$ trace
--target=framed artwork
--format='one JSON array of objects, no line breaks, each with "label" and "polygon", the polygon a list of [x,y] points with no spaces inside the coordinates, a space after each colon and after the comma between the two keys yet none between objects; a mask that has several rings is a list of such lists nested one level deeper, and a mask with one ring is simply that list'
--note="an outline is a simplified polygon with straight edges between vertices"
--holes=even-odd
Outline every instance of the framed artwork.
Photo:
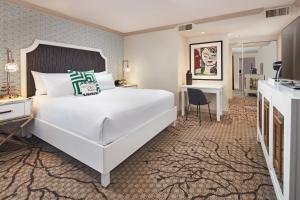
[{"label": "framed artwork", "polygon": [[190,44],[190,68],[194,80],[223,80],[223,56],[222,41],[213,41],[215,42],[198,43]]}]

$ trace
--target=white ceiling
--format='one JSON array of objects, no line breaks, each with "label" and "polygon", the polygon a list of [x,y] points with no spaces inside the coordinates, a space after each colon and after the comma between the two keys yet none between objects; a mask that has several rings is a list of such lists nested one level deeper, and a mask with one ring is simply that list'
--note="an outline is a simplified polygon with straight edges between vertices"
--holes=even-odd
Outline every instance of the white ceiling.
[{"label": "white ceiling", "polygon": [[262,7],[266,8],[290,4],[296,0],[22,0],[48,9],[57,11],[69,16],[83,20],[125,33],[162,26],[173,24],[178,24],[195,20],[196,19],[204,18],[226,14],[253,9]]}]

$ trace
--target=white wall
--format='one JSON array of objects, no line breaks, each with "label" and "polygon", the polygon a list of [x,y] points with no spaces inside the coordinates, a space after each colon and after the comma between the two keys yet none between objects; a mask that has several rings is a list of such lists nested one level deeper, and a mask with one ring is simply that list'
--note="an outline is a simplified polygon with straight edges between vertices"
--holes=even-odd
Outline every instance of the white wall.
[{"label": "white wall", "polygon": [[281,33],[280,33],[277,39],[277,60],[280,61],[282,60],[282,42]]},{"label": "white wall", "polygon": [[[182,37],[179,37],[179,43],[178,60],[178,78],[177,89],[177,93],[180,94],[181,87],[184,82],[185,85],[186,79],[186,71],[185,69],[189,66],[188,59],[187,60],[189,52],[187,49],[188,49],[188,45],[186,39]],[[178,97],[179,98],[179,104],[177,105],[181,105],[181,99]],[[178,106],[180,110],[180,108],[182,107]]]},{"label": "white wall", "polygon": [[164,30],[166,31],[161,31],[136,35],[128,36],[124,37],[124,59],[129,59],[131,70],[127,77],[128,82],[137,83],[139,88],[162,89],[173,92],[176,96],[177,105],[179,105],[178,90],[178,82],[180,78],[179,74],[180,74],[178,65],[185,65],[185,59],[183,55],[178,53],[183,51],[184,47],[184,41],[179,35],[176,30]]},{"label": "white wall", "polygon": [[[180,86],[185,83],[185,76],[186,72],[189,68],[189,43],[207,42],[221,40],[223,41],[223,81],[201,81],[197,80],[193,81],[193,84],[199,84],[203,83],[208,84],[216,84],[224,86],[223,99],[225,109],[228,109],[228,98],[232,97],[231,83],[232,77],[232,69],[230,56],[231,52],[227,36],[222,35],[205,37],[189,38],[185,39],[179,34],[177,30],[167,30],[130,36],[124,37],[124,59],[128,59],[130,63],[131,71],[126,77],[128,82],[137,83],[140,88],[163,89],[173,92],[176,96],[176,104],[180,110]],[[209,95],[209,97],[212,101],[212,110],[215,110],[215,95]]]},{"label": "white wall", "polygon": [[277,61],[278,60],[277,53],[277,43],[276,41],[272,41],[267,45],[259,49],[258,53],[259,55],[259,62],[262,63],[263,62],[265,79],[272,78],[274,78],[276,73],[273,69],[273,62]]}]

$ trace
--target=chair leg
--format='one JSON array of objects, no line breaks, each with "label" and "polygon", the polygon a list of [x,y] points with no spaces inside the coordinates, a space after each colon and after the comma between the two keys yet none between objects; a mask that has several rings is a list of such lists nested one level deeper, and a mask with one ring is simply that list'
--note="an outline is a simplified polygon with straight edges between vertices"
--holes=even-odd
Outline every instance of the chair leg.
[{"label": "chair leg", "polygon": [[186,111],[186,120],[187,120],[190,107],[190,104],[188,104]]},{"label": "chair leg", "polygon": [[197,105],[197,117],[199,113],[199,105]]},{"label": "chair leg", "polygon": [[201,108],[199,104],[199,124],[201,127]]},{"label": "chair leg", "polygon": [[210,109],[210,105],[208,103],[208,107],[210,118],[211,122],[212,120]]}]

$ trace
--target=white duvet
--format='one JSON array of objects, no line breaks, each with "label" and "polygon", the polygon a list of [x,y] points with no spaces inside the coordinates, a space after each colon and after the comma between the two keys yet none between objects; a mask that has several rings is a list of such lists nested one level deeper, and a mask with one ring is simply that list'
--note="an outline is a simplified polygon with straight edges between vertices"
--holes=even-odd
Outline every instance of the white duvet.
[{"label": "white duvet", "polygon": [[174,106],[174,97],[173,93],[161,90],[154,90],[122,88],[113,89],[101,91],[101,94],[90,96],[75,96],[49,97],[46,95],[37,96],[33,97],[33,107],[35,118],[67,130],[103,145],[106,145],[129,133],[136,128],[160,114],[173,108]]}]

